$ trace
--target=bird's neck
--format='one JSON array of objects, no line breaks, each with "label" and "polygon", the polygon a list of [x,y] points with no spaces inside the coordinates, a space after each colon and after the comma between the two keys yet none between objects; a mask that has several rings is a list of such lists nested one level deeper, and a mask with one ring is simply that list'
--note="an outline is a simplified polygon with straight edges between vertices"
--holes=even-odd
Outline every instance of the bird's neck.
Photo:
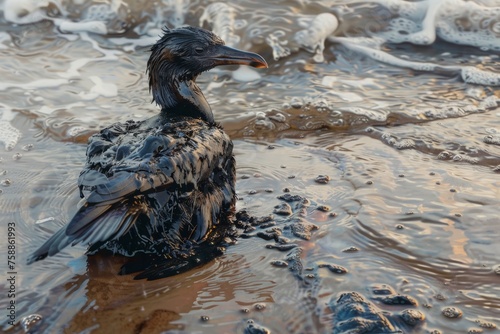
[{"label": "bird's neck", "polygon": [[209,104],[200,89],[196,84],[194,80],[183,80],[171,79],[166,82],[158,82],[158,85],[152,87],[152,91],[153,97],[156,102],[161,108],[161,113],[163,117],[184,116],[195,118],[199,118],[210,124],[214,123],[214,117]]}]

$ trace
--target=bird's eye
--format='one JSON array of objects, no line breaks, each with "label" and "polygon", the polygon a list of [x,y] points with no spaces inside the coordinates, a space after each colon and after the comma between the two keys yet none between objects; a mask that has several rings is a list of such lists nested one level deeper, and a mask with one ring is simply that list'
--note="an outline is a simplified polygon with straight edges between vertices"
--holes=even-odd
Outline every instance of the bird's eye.
[{"label": "bird's eye", "polygon": [[196,53],[199,54],[203,53],[204,49],[201,47],[196,47],[195,50]]}]

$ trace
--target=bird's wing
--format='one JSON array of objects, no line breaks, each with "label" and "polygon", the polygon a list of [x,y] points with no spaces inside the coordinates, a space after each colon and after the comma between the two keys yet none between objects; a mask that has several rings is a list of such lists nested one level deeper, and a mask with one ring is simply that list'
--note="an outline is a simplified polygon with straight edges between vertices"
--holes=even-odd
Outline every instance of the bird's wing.
[{"label": "bird's wing", "polygon": [[[28,264],[43,259],[48,256],[53,256],[64,248],[69,245],[74,245],[81,242],[92,244],[101,240],[107,240],[123,234],[131,227],[134,222],[135,217],[126,213],[128,209],[125,207],[118,208],[117,210],[109,210],[110,205],[92,206],[84,205],[77,213],[70,223],[58,231],[50,238],[37,250],[27,259]],[[100,224],[86,224],[81,226],[81,228],[68,234],[68,228],[72,222],[76,221],[80,222],[82,217],[87,221],[93,222],[98,216]]]},{"label": "bird's wing", "polygon": [[110,203],[132,195],[143,195],[170,189],[193,189],[208,179],[215,168],[232,157],[232,143],[229,138],[220,128],[208,125],[200,121],[191,122],[181,122],[174,133],[141,133],[143,137],[134,135],[135,142],[131,140],[121,147],[119,140],[125,136],[106,137],[102,134],[91,140],[87,152],[87,166],[81,174],[77,184],[81,187],[92,190],[86,199],[89,204]]},{"label": "bird's wing", "polygon": [[[173,186],[173,179],[160,172],[153,174],[151,172],[131,171],[120,171],[108,178],[103,182],[92,186],[92,190],[86,198],[87,203],[97,205],[104,203],[111,204],[116,202],[126,197],[133,195],[147,194],[147,193],[163,191]],[[88,184],[84,184],[80,177],[79,182],[79,186],[88,186]]]}]

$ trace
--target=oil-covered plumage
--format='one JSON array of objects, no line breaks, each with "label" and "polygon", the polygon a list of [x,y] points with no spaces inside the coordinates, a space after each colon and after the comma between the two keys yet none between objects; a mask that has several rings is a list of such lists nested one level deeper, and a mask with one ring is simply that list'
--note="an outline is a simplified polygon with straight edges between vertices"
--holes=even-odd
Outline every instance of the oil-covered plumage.
[{"label": "oil-covered plumage", "polygon": [[69,223],[56,233],[28,259],[29,263],[54,255],[66,246],[81,243],[89,245],[89,254],[103,250],[140,259],[122,267],[122,273],[144,271],[136,277],[153,279],[171,275],[208,260],[220,254],[220,244],[231,227],[231,216],[234,210],[235,194],[235,165],[232,142],[220,126],[216,125],[209,105],[195,82],[197,75],[218,65],[241,64],[257,67],[267,67],[265,60],[256,54],[229,48],[213,33],[199,28],[185,27],[171,30],[165,28],[163,37],[153,46],[148,64],[149,82],[154,101],[162,108],[159,115],[144,121],[129,121],[113,125],[90,137],[87,152],[87,162],[78,180],[81,195],[86,197],[84,203]]}]

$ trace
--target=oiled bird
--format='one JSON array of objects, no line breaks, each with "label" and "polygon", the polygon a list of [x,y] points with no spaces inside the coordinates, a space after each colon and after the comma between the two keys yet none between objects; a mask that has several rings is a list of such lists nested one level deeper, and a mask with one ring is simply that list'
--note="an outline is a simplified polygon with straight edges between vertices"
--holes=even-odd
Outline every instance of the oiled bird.
[{"label": "oiled bird", "polygon": [[175,29],[164,28],[162,36],[152,48],[147,68],[153,101],[162,108],[159,114],[144,121],[129,121],[112,125],[90,137],[87,150],[87,163],[77,180],[84,203],[71,220],[30,256],[28,264],[54,255],[68,245],[89,244],[88,254],[103,250],[139,259],[123,266],[121,273],[143,271],[136,278],[155,279],[171,275],[212,259],[219,253],[218,245],[224,236],[225,230],[231,227],[231,216],[234,211],[235,195],[235,164],[232,141],[220,126],[216,124],[210,106],[195,81],[199,74],[219,65],[247,65],[259,68],[267,68],[267,63],[260,55],[227,47],[221,39],[211,32],[200,28],[184,27]]}]

